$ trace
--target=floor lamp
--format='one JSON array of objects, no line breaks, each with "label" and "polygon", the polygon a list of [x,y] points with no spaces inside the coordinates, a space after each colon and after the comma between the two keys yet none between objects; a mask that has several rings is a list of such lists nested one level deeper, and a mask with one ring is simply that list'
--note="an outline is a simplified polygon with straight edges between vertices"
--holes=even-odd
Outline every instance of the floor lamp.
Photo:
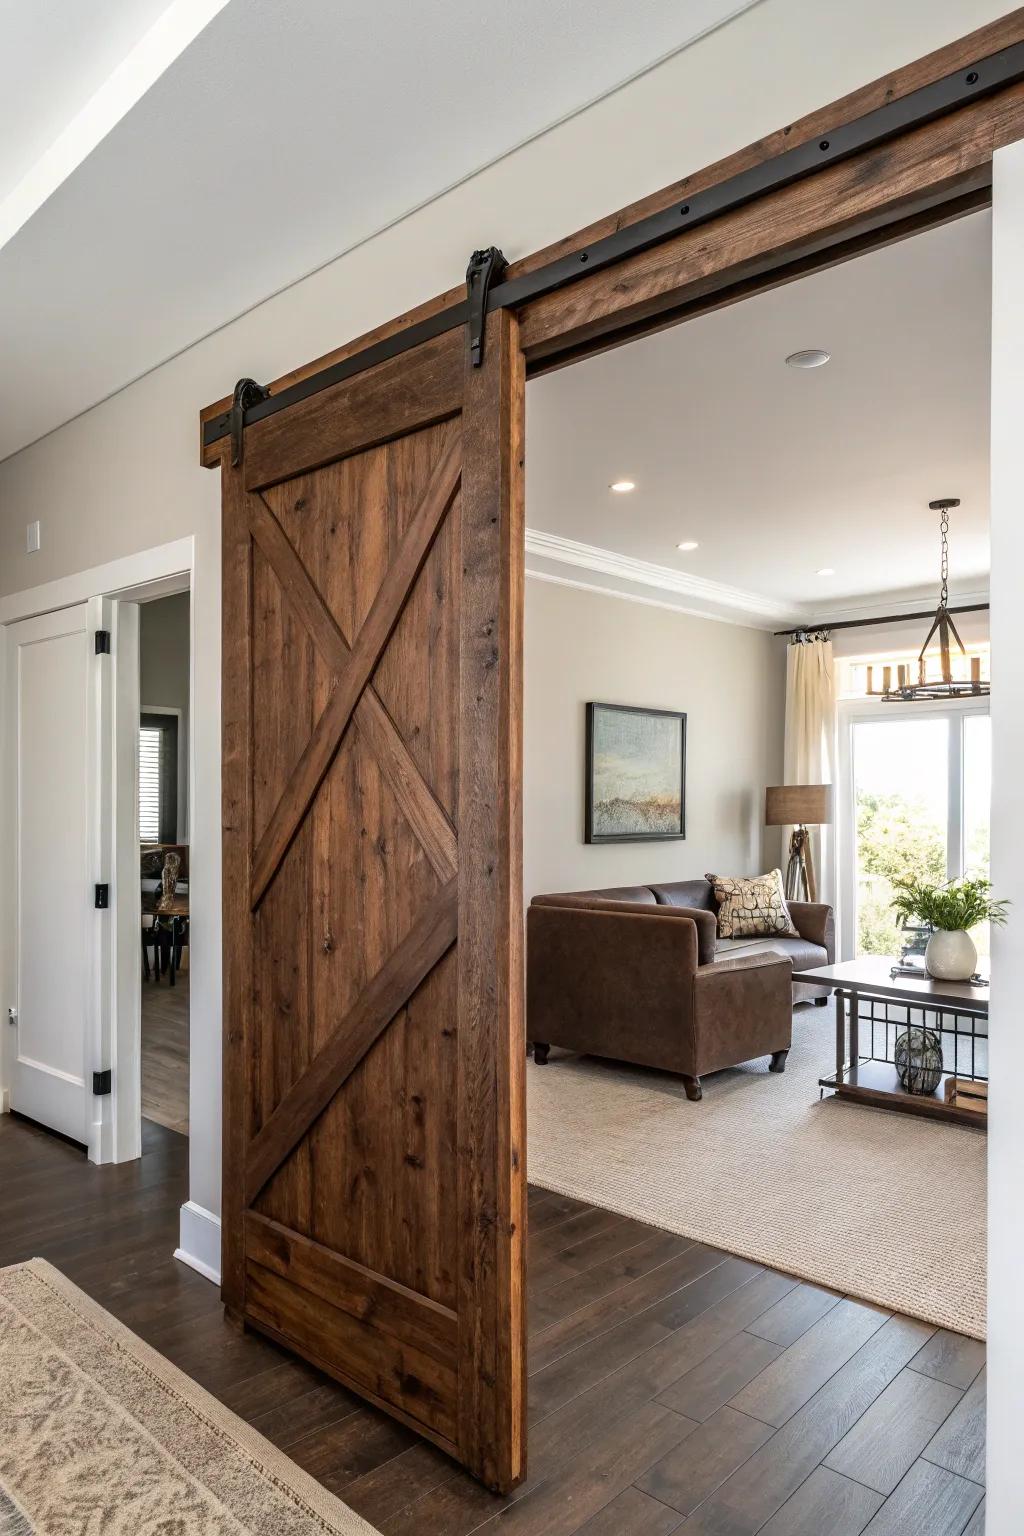
[{"label": "floor lamp", "polygon": [[810,827],[832,823],[832,785],[811,784],[770,787],[766,789],[765,823],[769,826],[792,826],[788,861],[785,876],[785,894],[787,899],[817,901],[817,884],[812,853]]}]

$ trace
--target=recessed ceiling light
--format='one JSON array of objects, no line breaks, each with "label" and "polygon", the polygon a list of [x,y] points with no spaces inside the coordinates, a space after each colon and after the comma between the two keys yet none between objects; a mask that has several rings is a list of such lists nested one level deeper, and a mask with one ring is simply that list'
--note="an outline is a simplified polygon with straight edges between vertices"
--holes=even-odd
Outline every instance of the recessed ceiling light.
[{"label": "recessed ceiling light", "polygon": [[786,365],[799,369],[812,369],[822,366],[830,361],[831,354],[823,349],[813,348],[796,351],[785,358]]},{"label": "recessed ceiling light", "polygon": [[634,481],[627,479],[622,479],[611,483],[610,488],[613,492],[620,493],[627,493],[632,491],[636,488]]},{"label": "recessed ceiling light", "polygon": [[831,567],[824,567],[817,570],[816,575],[824,577],[835,575],[835,569]]},{"label": "recessed ceiling light", "polygon": [[698,541],[688,540],[677,544],[677,549],[684,552],[689,552],[699,548]]}]

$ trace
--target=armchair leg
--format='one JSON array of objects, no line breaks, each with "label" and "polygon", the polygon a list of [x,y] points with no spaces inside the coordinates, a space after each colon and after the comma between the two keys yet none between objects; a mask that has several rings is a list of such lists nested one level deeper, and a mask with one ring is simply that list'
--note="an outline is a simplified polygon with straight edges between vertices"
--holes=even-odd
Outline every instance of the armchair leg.
[{"label": "armchair leg", "polygon": [[787,1049],[774,1052],[769,1065],[769,1070],[774,1073],[781,1073],[785,1071],[786,1061],[789,1051]]},{"label": "armchair leg", "polygon": [[547,1064],[549,1055],[549,1044],[534,1041],[533,1044],[533,1057],[536,1064],[541,1065]]},{"label": "armchair leg", "polygon": [[700,1101],[702,1098],[702,1089],[699,1077],[687,1075],[683,1074],[682,1079],[687,1098],[691,1101]]}]

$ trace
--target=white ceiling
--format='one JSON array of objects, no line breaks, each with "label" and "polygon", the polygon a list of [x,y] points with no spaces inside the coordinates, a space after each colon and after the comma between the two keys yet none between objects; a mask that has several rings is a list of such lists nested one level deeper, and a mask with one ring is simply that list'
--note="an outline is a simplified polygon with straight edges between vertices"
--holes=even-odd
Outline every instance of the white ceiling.
[{"label": "white ceiling", "polygon": [[2,0],[0,82],[0,458],[37,438],[202,336],[673,51],[755,0],[514,0],[437,0],[418,5],[402,0],[132,0]]},{"label": "white ceiling", "polygon": [[[765,597],[765,618],[789,609],[826,617],[866,599],[938,586],[938,530],[930,499],[960,496],[951,527],[951,586],[961,591],[987,588],[990,277],[990,215],[980,213],[531,382],[528,388],[527,522],[533,529]],[[787,354],[813,346],[831,351],[831,363],[807,372],[784,366]],[[636,481],[635,492],[618,496],[607,489],[619,477]],[[699,550],[683,555],[675,546],[684,539],[699,540]]]},{"label": "white ceiling", "polygon": [[0,202],[6,199],[115,70],[168,5],[168,0],[104,0],[102,5],[73,0],[0,0],[3,48],[0,52]]}]

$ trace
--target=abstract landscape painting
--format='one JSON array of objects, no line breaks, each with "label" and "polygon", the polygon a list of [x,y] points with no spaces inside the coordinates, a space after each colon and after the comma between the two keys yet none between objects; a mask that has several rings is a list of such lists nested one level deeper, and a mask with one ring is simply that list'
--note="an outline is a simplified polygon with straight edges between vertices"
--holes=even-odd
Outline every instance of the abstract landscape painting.
[{"label": "abstract landscape painting", "polygon": [[587,801],[586,838],[587,843],[678,838],[685,836],[685,715],[677,712],[595,703],[587,704]]}]

